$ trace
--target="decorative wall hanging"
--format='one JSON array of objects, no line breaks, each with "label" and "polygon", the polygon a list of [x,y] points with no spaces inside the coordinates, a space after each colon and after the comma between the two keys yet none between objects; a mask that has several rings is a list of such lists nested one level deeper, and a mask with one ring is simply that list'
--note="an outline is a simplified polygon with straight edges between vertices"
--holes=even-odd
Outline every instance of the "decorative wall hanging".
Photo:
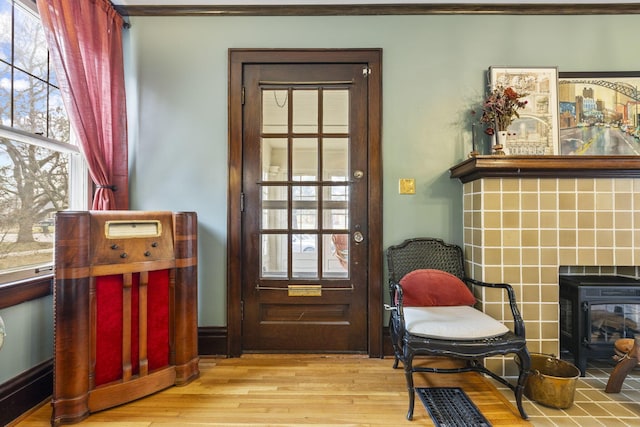
[{"label": "decorative wall hanging", "polygon": [[522,98],[526,103],[518,112],[518,116],[511,121],[507,129],[507,137],[503,149],[506,155],[551,155],[558,154],[559,139],[558,130],[558,72],[556,67],[509,68],[492,66],[489,70],[489,81],[492,90],[499,87],[512,89],[519,94],[525,94]]},{"label": "decorative wall hanging", "polygon": [[559,76],[559,129],[560,143],[559,154],[566,155],[640,155],[640,147],[639,104],[640,72],[561,72]]}]

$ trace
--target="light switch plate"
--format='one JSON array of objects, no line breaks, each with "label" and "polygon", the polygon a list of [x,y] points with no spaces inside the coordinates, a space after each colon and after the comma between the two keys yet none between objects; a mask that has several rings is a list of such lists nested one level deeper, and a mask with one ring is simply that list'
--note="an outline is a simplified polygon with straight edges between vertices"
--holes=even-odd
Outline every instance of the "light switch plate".
[{"label": "light switch plate", "polygon": [[401,178],[399,181],[399,193],[402,194],[415,194],[416,190],[415,185],[415,179],[411,178]]}]

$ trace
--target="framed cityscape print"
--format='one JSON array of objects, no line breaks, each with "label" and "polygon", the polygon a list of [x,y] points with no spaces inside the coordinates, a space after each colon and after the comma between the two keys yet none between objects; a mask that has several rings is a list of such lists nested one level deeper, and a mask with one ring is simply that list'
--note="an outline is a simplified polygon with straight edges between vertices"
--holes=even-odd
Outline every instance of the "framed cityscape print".
[{"label": "framed cityscape print", "polygon": [[504,149],[505,154],[516,155],[553,155],[558,154],[559,141],[558,124],[558,94],[557,90],[558,76],[557,67],[541,67],[519,68],[490,66],[489,71],[489,79],[492,90],[498,87],[512,87],[516,92],[526,94],[524,98],[527,102],[526,106],[518,112],[520,117],[514,120],[509,127],[506,145]]},{"label": "framed cityscape print", "polygon": [[640,72],[561,72],[558,84],[560,120],[560,154],[567,155],[640,155],[639,99]]}]

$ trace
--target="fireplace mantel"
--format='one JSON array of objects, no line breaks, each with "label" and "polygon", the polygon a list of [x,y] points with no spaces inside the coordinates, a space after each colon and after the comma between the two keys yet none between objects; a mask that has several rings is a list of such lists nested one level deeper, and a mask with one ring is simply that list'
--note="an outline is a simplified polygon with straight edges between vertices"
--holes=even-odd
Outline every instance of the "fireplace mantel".
[{"label": "fireplace mantel", "polygon": [[[462,217],[466,272],[474,279],[497,283],[509,283],[513,286],[527,329],[527,341],[530,351],[547,354],[559,354],[559,274],[617,274],[639,277],[640,259],[640,156],[483,156],[470,158],[451,168],[451,178],[462,181]],[[478,298],[483,310],[502,320],[508,320],[501,296],[485,294]],[[513,369],[507,360],[486,360],[498,372],[506,372]]]},{"label": "fireplace mantel", "polygon": [[640,156],[553,156],[549,155],[539,156],[511,156],[479,155],[468,159],[450,168],[450,178],[457,178],[464,183],[483,178],[499,177],[544,178],[640,178]]}]

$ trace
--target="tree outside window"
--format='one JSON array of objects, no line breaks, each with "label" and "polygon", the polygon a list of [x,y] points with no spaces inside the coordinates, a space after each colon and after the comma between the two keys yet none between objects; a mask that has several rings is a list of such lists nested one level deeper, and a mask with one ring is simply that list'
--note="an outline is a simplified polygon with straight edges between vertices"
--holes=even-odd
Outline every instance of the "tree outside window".
[{"label": "tree outside window", "polygon": [[53,235],[55,228],[53,221],[55,212],[69,208],[70,198],[70,170],[77,161],[77,148],[69,144],[70,126],[49,60],[43,28],[31,2],[23,4],[16,0],[0,0],[0,247],[0,284],[38,273],[43,265],[51,265],[53,260]]}]

